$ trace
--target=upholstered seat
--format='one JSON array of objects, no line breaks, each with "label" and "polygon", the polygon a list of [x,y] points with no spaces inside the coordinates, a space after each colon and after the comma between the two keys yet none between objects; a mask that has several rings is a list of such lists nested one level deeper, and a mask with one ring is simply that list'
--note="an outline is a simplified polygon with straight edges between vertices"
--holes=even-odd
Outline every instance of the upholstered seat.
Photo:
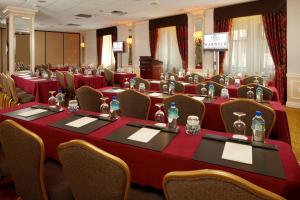
[{"label": "upholstered seat", "polygon": [[237,120],[237,117],[233,115],[233,112],[241,112],[246,113],[246,116],[242,117],[241,120],[246,123],[247,128],[246,130],[246,134],[248,135],[252,135],[252,128],[251,130],[252,119],[255,115],[256,110],[257,111],[261,111],[262,113],[262,117],[264,118],[265,122],[265,137],[268,138],[271,132],[275,122],[276,118],[276,114],[274,110],[269,107],[256,102],[254,100],[242,99],[237,99],[237,100],[226,102],[221,105],[220,110],[223,122],[225,126],[226,132],[234,133],[233,123]]},{"label": "upholstered seat", "polygon": [[166,82],[168,86],[169,88],[170,82],[173,82],[175,85],[175,92],[178,93],[184,93],[185,89],[185,87],[181,82],[168,80],[169,81],[161,81],[159,87],[160,85],[160,89],[161,93],[163,90],[163,86]]},{"label": "upholstered seat", "polygon": [[68,183],[65,178],[60,167],[55,163],[48,163],[44,166],[45,152],[44,145],[42,139],[34,133],[23,127],[17,123],[11,120],[6,120],[0,124],[0,136],[3,150],[5,154],[9,169],[13,179],[17,194],[24,200],[31,200],[35,199],[44,200],[48,199],[55,200],[59,200],[63,199],[65,200],[74,199],[68,185]]},{"label": "upholstered seat", "polygon": [[114,86],[114,72],[106,68],[104,68],[104,76],[106,80],[107,86]]},{"label": "upholstered seat", "polygon": [[187,120],[187,117],[190,115],[195,115],[199,117],[200,125],[201,125],[205,112],[205,106],[203,102],[196,100],[188,96],[181,94],[177,94],[165,99],[164,98],[163,104],[164,102],[164,108],[166,115],[167,115],[169,107],[171,102],[175,102],[177,107],[179,111],[179,118],[177,119],[177,123],[181,125],[185,125]]},{"label": "upholstered seat", "polygon": [[82,86],[76,90],[76,97],[78,101],[80,108],[81,109],[96,112],[100,112],[101,99],[99,98],[103,97],[102,93],[100,91],[96,90],[95,89],[88,86]]},{"label": "upholstered seat", "polygon": [[139,88],[139,84],[142,83],[146,84],[145,85],[145,89],[148,90],[150,89],[150,82],[140,77],[134,77],[135,83],[135,89],[138,89]]},{"label": "upholstered seat", "polygon": [[163,182],[163,186],[165,194],[166,200],[181,200],[185,199],[192,200],[213,200],[217,199],[228,200],[240,200],[244,199],[251,200],[284,200],[284,198],[278,195],[256,185],[238,176],[228,172],[217,170],[204,169],[206,170],[202,170],[175,172],[171,172],[165,175]]},{"label": "upholstered seat", "polygon": [[125,91],[118,94],[118,99],[120,103],[121,114],[125,116],[138,118],[143,119],[147,119],[151,103],[151,101],[149,97],[143,94],[133,90],[125,90]]},{"label": "upholstered seat", "polygon": [[75,94],[75,89],[74,80],[74,76],[71,72],[67,72],[65,73],[67,85],[67,90],[70,96],[74,96]]},{"label": "upholstered seat", "polygon": [[252,90],[254,93],[255,95],[257,87],[261,87],[263,91],[263,99],[266,100],[272,100],[273,96],[273,91],[268,88],[258,84],[252,83],[251,84],[245,85],[240,86],[237,90],[237,96],[240,98],[247,98],[247,93],[249,89],[246,87],[253,87]]},{"label": "upholstered seat", "polygon": [[205,78],[202,76],[196,73],[191,73],[190,75],[186,75],[185,77],[185,81],[187,82],[190,80],[188,80],[191,75],[193,79],[194,82],[194,76],[197,75],[198,77],[198,82],[202,82],[205,81]]},{"label": "upholstered seat", "polygon": [[263,78],[259,76],[250,76],[245,78],[244,79],[243,81],[245,85],[249,84],[254,83],[256,77],[257,77],[258,80],[260,85],[264,84],[263,83]]},{"label": "upholstered seat", "polygon": [[63,90],[64,91],[66,92],[67,90],[65,81],[64,74],[61,72],[57,70],[56,70],[55,74],[56,72],[56,77],[59,82],[60,86]]},{"label": "upholstered seat", "polygon": [[[209,85],[212,84],[214,85],[215,90],[214,95],[216,96],[220,96],[221,94],[221,90],[226,87],[224,87],[224,86],[218,83],[211,81],[207,81],[203,83],[207,84],[205,86],[208,92],[209,88]],[[197,85],[196,86],[196,94],[201,94],[202,83],[201,85],[201,83]]]},{"label": "upholstered seat", "polygon": [[211,77],[210,80],[216,82],[217,83],[221,83],[219,81],[221,77],[221,75],[219,74],[216,75]]}]

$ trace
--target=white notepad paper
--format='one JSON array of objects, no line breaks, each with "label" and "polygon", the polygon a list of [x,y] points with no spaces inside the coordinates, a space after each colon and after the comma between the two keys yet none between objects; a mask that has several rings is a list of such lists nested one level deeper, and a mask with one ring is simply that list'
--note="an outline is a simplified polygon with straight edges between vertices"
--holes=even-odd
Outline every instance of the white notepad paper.
[{"label": "white notepad paper", "polygon": [[184,82],[180,82],[184,85],[189,85],[189,83]]},{"label": "white notepad paper", "polygon": [[120,93],[126,90],[123,89],[113,89],[113,92],[118,93]]},{"label": "white notepad paper", "polygon": [[75,120],[66,124],[67,126],[76,127],[74,128],[79,128],[83,126],[93,122],[97,120],[97,118],[87,117],[82,117],[82,118]]},{"label": "white notepad paper", "polygon": [[162,95],[162,93],[158,93],[155,92],[151,93],[148,95],[152,97],[157,97]]},{"label": "white notepad paper", "polygon": [[49,111],[48,110],[42,109],[36,109],[32,110],[24,112],[17,114],[18,116],[27,117],[28,117],[38,114],[45,112]]},{"label": "white notepad paper", "polygon": [[202,101],[206,98],[204,97],[199,97],[196,96],[192,97],[192,98],[199,101]]},{"label": "white notepad paper", "polygon": [[222,159],[224,159],[238,162],[247,164],[251,164],[253,163],[252,158],[252,146],[248,145],[241,144],[229,142],[226,142],[224,148],[222,156]]},{"label": "white notepad paper", "polygon": [[161,82],[157,80],[153,80],[151,81],[150,82],[150,83],[154,83],[159,84]]},{"label": "white notepad paper", "polygon": [[149,128],[142,128],[140,129],[130,136],[127,138],[130,140],[146,143],[147,143],[154,137],[161,132],[160,131],[160,130],[153,129]]}]

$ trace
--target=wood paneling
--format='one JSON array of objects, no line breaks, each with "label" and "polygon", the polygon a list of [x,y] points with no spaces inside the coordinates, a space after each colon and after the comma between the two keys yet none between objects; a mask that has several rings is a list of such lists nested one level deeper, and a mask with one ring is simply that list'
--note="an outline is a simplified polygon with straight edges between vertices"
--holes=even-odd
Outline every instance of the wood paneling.
[{"label": "wood paneling", "polygon": [[63,64],[64,63],[63,60],[64,55],[63,54],[63,33],[53,32],[46,32],[46,63],[50,63],[54,66],[59,64]]},{"label": "wood paneling", "polygon": [[79,48],[80,35],[75,33],[64,33],[64,63],[67,64],[75,65],[79,66],[80,60],[80,46]]},{"label": "wood paneling", "polygon": [[6,53],[7,49],[6,47],[7,39],[7,34],[6,29],[1,29],[1,61],[0,65],[1,63],[1,68],[2,72],[6,72],[7,66],[7,57]]},{"label": "wood paneling", "polygon": [[35,31],[35,64],[38,65],[43,64],[47,64],[45,63],[46,57],[46,53],[45,38],[46,40],[45,35],[46,33],[43,31]]},{"label": "wood paneling", "polygon": [[17,34],[16,37],[16,48],[15,61],[16,63],[20,62],[24,64],[25,65],[29,65],[30,63],[30,35],[28,34]]}]

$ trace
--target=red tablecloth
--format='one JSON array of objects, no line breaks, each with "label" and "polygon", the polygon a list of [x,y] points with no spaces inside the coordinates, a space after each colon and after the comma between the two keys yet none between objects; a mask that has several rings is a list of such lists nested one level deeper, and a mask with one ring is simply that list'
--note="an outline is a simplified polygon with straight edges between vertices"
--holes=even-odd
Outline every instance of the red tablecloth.
[{"label": "red tablecloth", "polygon": [[[174,139],[162,152],[158,152],[106,140],[105,137],[124,125],[129,122],[136,121],[142,121],[136,119],[123,117],[118,120],[99,129],[87,135],[82,135],[69,131],[48,126],[48,124],[65,118],[72,115],[67,111],[63,112],[29,122],[14,119],[19,123],[39,135],[43,140],[45,144],[45,152],[47,156],[58,159],[57,152],[57,147],[60,143],[75,139],[83,139],[121,158],[128,164],[131,174],[132,182],[144,185],[149,185],[158,188],[162,188],[162,181],[165,174],[171,171],[193,170],[204,169],[217,169],[227,171],[235,174],[271,191],[283,196],[288,199],[299,199],[300,193],[300,170],[296,159],[289,144],[279,141],[268,140],[265,142],[277,145],[277,146],[284,171],[287,179],[280,179],[272,177],[221,166],[198,161],[192,160],[192,156],[200,143],[203,135],[209,133],[227,135],[224,133],[202,129],[200,134],[196,136],[186,135],[183,127]],[[31,106],[34,103],[30,103],[17,107],[9,109],[1,110],[0,114],[10,110],[14,110],[21,107]],[[9,117],[0,115],[0,122]]]},{"label": "red tablecloth", "polygon": [[105,86],[106,86],[106,82],[104,76],[98,75],[90,75],[74,74],[74,81],[75,89],[76,89],[82,86],[86,85],[96,89],[101,88]]},{"label": "red tablecloth", "polygon": [[[270,107],[274,109],[276,113],[276,121],[270,135],[271,138],[274,139],[283,141],[291,145],[290,134],[286,113],[283,107],[280,102],[274,101],[269,102]],[[220,112],[220,107],[223,102],[229,101],[217,97],[213,103],[205,103],[206,110],[204,118],[202,123],[202,127],[211,130],[221,131],[225,131],[225,126],[224,126]],[[155,113],[157,109],[155,106],[156,103],[162,103],[163,99],[159,97],[150,97],[151,101],[150,111],[147,119],[154,120]],[[106,87],[99,90],[106,96],[110,98],[109,101],[111,100],[112,96],[116,96],[116,93],[105,92],[105,90],[112,88],[110,87]]]},{"label": "red tablecloth", "polygon": [[114,75],[114,81],[115,83],[124,84],[122,83],[126,80],[123,79],[127,78],[130,79],[136,76],[136,74],[132,73],[127,73],[115,72]]},{"label": "red tablecloth", "polygon": [[35,96],[35,100],[36,102],[47,103],[50,96],[49,91],[56,91],[60,88],[59,83],[57,80],[48,80],[41,78],[26,76],[28,77],[20,76],[16,76],[12,75],[12,76],[15,81],[16,87],[20,88],[26,92],[31,94]]}]

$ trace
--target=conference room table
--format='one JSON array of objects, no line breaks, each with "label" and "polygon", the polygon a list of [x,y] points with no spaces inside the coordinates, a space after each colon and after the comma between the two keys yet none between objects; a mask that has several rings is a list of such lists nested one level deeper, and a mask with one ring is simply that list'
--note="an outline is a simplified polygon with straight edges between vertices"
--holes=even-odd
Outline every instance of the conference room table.
[{"label": "conference room table", "polygon": [[[192,84],[184,82],[180,82],[184,85],[185,89],[185,92],[183,93],[192,94],[196,94],[196,85],[198,84]],[[153,91],[160,91],[160,90],[159,86],[160,82],[159,80],[149,80],[150,82],[150,90]],[[228,87],[229,96],[235,98],[237,97],[237,91],[238,87],[235,87],[237,86],[230,84]],[[272,101],[280,101],[278,90],[274,87],[272,86],[268,86],[269,89],[273,92]]]},{"label": "conference room table", "polygon": [[130,79],[129,80],[137,76],[135,75],[137,74],[132,73],[118,72],[114,72],[114,82],[119,84],[122,85],[125,81],[126,78]]},{"label": "conference room table", "polygon": [[[290,146],[283,141],[266,140],[267,143],[276,145],[284,174],[286,178],[277,178],[270,176],[215,164],[210,163],[193,159],[194,154],[203,139],[201,138],[206,134],[214,134],[229,137],[231,134],[203,129],[196,136],[187,135],[183,126],[181,126],[179,131],[171,142],[161,151],[157,151],[112,141],[105,138],[130,122],[136,122],[146,124],[152,124],[155,122],[125,117],[121,117],[117,120],[106,125],[88,134],[81,134],[64,129],[54,127],[48,125],[61,120],[73,116],[73,114],[66,110],[62,112],[51,115],[31,121],[27,121],[3,115],[5,113],[13,111],[18,109],[30,107],[37,103],[28,103],[12,108],[4,109],[0,111],[0,121],[7,119],[12,119],[19,123],[26,128],[32,131],[41,137],[45,145],[45,156],[58,160],[57,147],[60,143],[75,139],[81,139],[91,143],[104,150],[124,160],[128,165],[130,170],[132,182],[157,188],[162,190],[162,182],[165,174],[172,171],[180,171],[206,169],[215,169],[222,170],[233,173],[251,182],[278,194],[288,199],[299,199],[300,193],[300,170],[296,159]],[[265,163],[265,167],[269,168],[276,167],[269,164]],[[84,112],[97,116],[99,113]]]},{"label": "conference room table", "polygon": [[74,74],[74,83],[75,89],[80,88],[82,86],[89,86],[96,89],[101,88],[106,86],[106,81],[104,76],[100,75],[85,75],[78,73],[79,74]]},{"label": "conference room table", "polygon": [[[280,102],[276,101],[270,101],[263,104],[270,107],[275,110],[276,116],[276,120],[273,128],[270,135],[270,138],[283,141],[291,145],[290,133],[287,118],[286,113],[283,107]],[[223,99],[219,97],[216,97],[213,102],[204,101],[205,106],[206,110],[202,123],[202,127],[211,130],[221,131],[223,132],[225,131],[225,127],[221,116],[220,109],[222,103],[232,100],[233,99]],[[154,91],[149,91],[145,94],[148,94],[151,100],[150,111],[147,119],[154,120],[155,113],[158,108],[154,105],[157,103],[162,103],[164,98],[171,97],[166,94],[157,95],[153,96],[150,94]],[[113,96],[116,96],[120,92],[125,90],[121,88],[114,88],[117,89],[112,91],[113,87],[106,87],[99,89],[103,95],[109,98],[109,102]],[[154,92],[155,95],[159,93]],[[192,94],[191,96],[196,96]]]},{"label": "conference room table", "polygon": [[55,66],[57,67],[53,67],[49,68],[52,72],[59,71],[68,71],[69,70],[69,66],[65,66],[61,67]]},{"label": "conference room table", "polygon": [[60,87],[59,83],[57,80],[53,79],[45,79],[41,77],[34,77],[30,75],[12,75],[13,80],[14,79],[16,87],[20,88],[26,92],[35,96],[35,100],[36,102],[47,103],[50,96],[49,90],[50,91],[57,91]]}]

